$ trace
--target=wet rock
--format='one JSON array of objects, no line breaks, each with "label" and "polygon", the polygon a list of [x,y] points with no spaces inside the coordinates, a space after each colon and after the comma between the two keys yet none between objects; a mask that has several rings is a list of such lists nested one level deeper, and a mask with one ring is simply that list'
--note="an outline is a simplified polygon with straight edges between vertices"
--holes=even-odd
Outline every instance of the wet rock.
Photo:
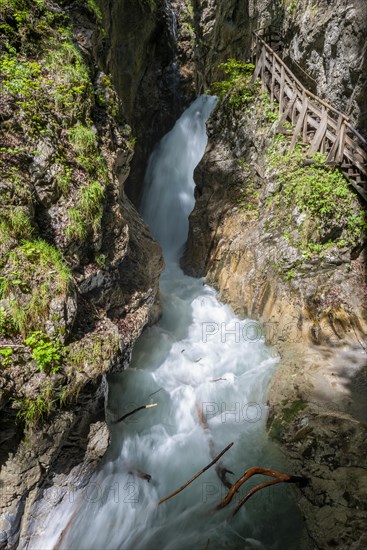
[{"label": "wet rock", "polygon": [[[217,288],[220,299],[231,304],[236,313],[258,320],[266,339],[280,359],[280,365],[271,383],[269,394],[270,413],[269,420],[270,435],[281,444],[296,473],[311,478],[310,486],[302,491],[299,504],[306,518],[308,531],[319,548],[327,548],[340,539],[343,548],[349,548],[363,538],[362,502],[367,501],[364,467],[366,428],[363,417],[367,412],[361,403],[353,381],[361,373],[365,357],[362,343],[366,340],[367,328],[364,310],[364,282],[358,267],[350,269],[351,250],[341,253],[335,246],[304,261],[302,250],[291,243],[299,241],[302,229],[317,240],[313,221],[305,228],[306,218],[297,208],[287,214],[287,235],[283,234],[276,220],[269,228],[270,218],[277,211],[266,209],[267,200],[276,190],[275,175],[262,164],[261,153],[265,146],[257,137],[259,122],[254,124],[256,110],[250,111],[249,120],[242,125],[227,117],[228,132],[222,131],[226,106],[214,113],[207,152],[194,174],[198,189],[195,208],[190,216],[189,238],[182,264],[190,275],[205,276],[205,281]],[[264,169],[262,179],[257,170],[242,169],[234,160],[236,143],[240,138],[249,145],[245,159],[251,166],[255,163]],[[256,214],[247,213],[245,206],[237,207],[247,187],[252,185],[261,194]],[[365,259],[361,255],[357,265],[362,266]],[[333,528],[329,531],[327,527],[332,520]],[[350,483],[352,491],[345,491]]]}]

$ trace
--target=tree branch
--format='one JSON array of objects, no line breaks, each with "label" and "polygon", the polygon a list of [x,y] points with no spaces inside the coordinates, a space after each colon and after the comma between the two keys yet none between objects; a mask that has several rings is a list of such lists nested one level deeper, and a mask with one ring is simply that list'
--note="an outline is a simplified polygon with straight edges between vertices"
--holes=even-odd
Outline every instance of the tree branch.
[{"label": "tree branch", "polygon": [[232,442],[223,450],[216,456],[214,460],[199,472],[196,475],[183,485],[177,490],[169,495],[163,498],[159,501],[159,505],[171,498],[175,496],[183,490],[201,475],[218,461],[223,455],[226,452],[233,446],[233,442]]},{"label": "tree branch", "polygon": [[153,403],[155,404],[149,404],[142,406],[141,406],[126,414],[121,417],[117,420],[113,422],[115,424],[121,422],[130,416],[141,410],[156,407],[157,405],[157,403]]}]

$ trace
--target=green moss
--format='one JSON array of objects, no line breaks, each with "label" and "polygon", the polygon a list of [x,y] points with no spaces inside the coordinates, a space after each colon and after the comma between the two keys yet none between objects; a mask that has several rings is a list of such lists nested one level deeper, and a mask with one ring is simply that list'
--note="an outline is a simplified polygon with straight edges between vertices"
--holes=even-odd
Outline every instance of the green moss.
[{"label": "green moss", "polygon": [[56,179],[57,185],[62,194],[65,195],[69,192],[71,186],[72,180],[72,168],[69,166],[65,164],[61,165],[60,164],[59,170],[56,175],[55,177]]},{"label": "green moss", "polygon": [[284,433],[287,428],[287,424],[291,423],[300,412],[304,410],[307,406],[307,402],[300,400],[295,400],[288,406],[286,406],[288,402],[284,400],[283,405],[284,405],[280,413],[277,417],[273,418],[270,425],[269,434],[270,437],[279,441],[281,441]]},{"label": "green moss", "polygon": [[96,264],[99,266],[97,267],[103,268],[106,266],[107,258],[105,254],[100,254],[96,256]]},{"label": "green moss", "polygon": [[23,59],[14,52],[3,54],[0,61],[0,70],[3,77],[3,82],[4,90],[13,95],[22,96],[24,100],[28,99],[39,90],[41,83],[41,74],[42,70],[41,65],[37,62]]},{"label": "green moss", "polygon": [[279,421],[274,419],[271,423],[269,431],[269,434],[270,438],[274,439],[280,442],[282,441],[282,436],[284,431],[284,427],[282,423]]},{"label": "green moss", "polygon": [[60,122],[64,124],[69,120],[83,118],[86,107],[90,106],[90,97],[92,93],[92,86],[89,72],[79,49],[72,41],[71,37],[67,40],[61,41],[50,39],[48,46],[48,53],[45,61],[49,71],[50,77],[47,83],[50,90],[50,96],[54,105],[54,111],[60,113]]},{"label": "green moss", "polygon": [[10,366],[11,366],[13,362],[13,358],[14,350],[11,346],[7,346],[3,347],[1,345],[0,350],[0,369],[5,369]]},{"label": "green moss", "polygon": [[17,333],[17,328],[14,321],[14,320],[6,309],[2,306],[1,308],[0,306],[0,336],[5,337],[10,337]]},{"label": "green moss", "polygon": [[77,342],[69,345],[66,351],[68,364],[75,370],[80,371],[84,371],[100,373],[104,372],[119,350],[120,342],[118,335],[111,332],[103,334],[103,339],[100,334],[94,334],[87,337],[81,342]]},{"label": "green moss", "polygon": [[[260,185],[258,181],[249,176],[244,183],[237,200],[237,203],[240,209],[243,213],[246,221],[250,219],[258,216],[258,212],[260,195]],[[240,162],[238,163],[244,167],[246,163]]]},{"label": "green moss", "polygon": [[293,16],[295,14],[297,7],[299,3],[299,0],[283,0],[283,2],[284,6],[288,9],[289,13]]},{"label": "green moss", "polygon": [[300,412],[306,408],[307,404],[305,401],[301,400],[294,400],[289,406],[285,406],[282,411],[282,420],[287,423],[291,422]]}]

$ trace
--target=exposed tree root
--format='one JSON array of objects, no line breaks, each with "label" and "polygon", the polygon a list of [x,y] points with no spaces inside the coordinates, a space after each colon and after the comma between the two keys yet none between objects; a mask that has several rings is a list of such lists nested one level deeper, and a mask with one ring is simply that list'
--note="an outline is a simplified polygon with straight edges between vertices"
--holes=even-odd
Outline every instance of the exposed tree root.
[{"label": "exposed tree root", "polygon": [[247,501],[251,496],[263,488],[283,482],[288,483],[299,483],[303,486],[309,483],[305,477],[294,476],[273,470],[259,467],[252,467],[245,472],[242,477],[237,480],[232,486],[224,498],[217,507],[217,509],[223,508],[229,504],[239,489],[248,479],[254,475],[260,474],[275,478],[273,480],[261,483],[250,490],[241,500],[234,510],[233,515],[235,515],[238,511]]}]

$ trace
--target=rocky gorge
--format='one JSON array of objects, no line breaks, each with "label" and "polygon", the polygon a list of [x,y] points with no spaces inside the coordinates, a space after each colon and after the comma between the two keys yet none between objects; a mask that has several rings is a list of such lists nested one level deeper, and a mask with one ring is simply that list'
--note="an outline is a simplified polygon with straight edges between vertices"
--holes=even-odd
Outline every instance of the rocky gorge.
[{"label": "rocky gorge", "polygon": [[[359,131],[365,132],[365,34],[366,8],[362,0],[250,2],[211,0],[72,2],[13,1],[1,6],[3,58],[2,131],[3,171],[1,217],[1,286],[0,319],[2,354],[1,388],[2,424],[1,466],[2,517],[0,543],[3,548],[26,548],[54,505],[75,485],[86,485],[108,446],[109,434],[105,421],[106,375],[127,368],[134,345],[143,328],[160,317],[158,283],[163,264],[160,248],[137,212],[148,155],[187,104],[201,91],[225,92],[208,125],[209,142],[205,156],[195,172],[196,204],[190,218],[189,238],[181,264],[188,275],[203,277],[240,316],[253,319],[281,359],[269,390],[269,435],[279,444],[295,474],[307,476],[309,484],[295,495],[315,548],[361,548],[365,547],[366,473],[366,270],[364,253],[365,207],[342,178],[322,166],[298,168],[301,152],[287,154],[287,131],[277,132],[277,118],[266,95],[246,81],[232,82],[228,58],[249,61],[252,29],[273,23],[281,30],[285,58],[315,83],[315,92],[349,114]],[[301,189],[319,180],[316,198],[302,194]]]}]

